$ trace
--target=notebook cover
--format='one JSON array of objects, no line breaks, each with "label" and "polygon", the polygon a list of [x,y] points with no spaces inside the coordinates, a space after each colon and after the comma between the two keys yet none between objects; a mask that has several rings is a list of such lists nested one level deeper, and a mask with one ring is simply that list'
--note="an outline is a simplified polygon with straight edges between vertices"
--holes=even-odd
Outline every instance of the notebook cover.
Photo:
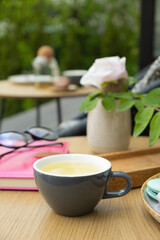
[{"label": "notebook cover", "polygon": [[[9,155],[3,156],[0,160],[0,179],[8,178],[12,180],[13,179],[24,179],[29,178],[33,179],[34,178],[33,169],[33,164],[37,159],[36,154],[40,152],[45,152],[64,153],[68,153],[69,143],[67,142],[63,142],[63,146],[59,145],[52,146],[48,146],[32,148],[24,148],[17,150],[13,153],[7,154]],[[35,190],[38,188],[32,188],[12,187],[13,188],[7,187],[2,187],[0,183],[0,189],[14,189]],[[11,149],[3,147],[0,147],[0,154],[10,151]],[[37,142],[32,144],[32,145],[52,143],[51,141],[39,141]],[[55,142],[56,141],[52,142],[55,143]]]}]

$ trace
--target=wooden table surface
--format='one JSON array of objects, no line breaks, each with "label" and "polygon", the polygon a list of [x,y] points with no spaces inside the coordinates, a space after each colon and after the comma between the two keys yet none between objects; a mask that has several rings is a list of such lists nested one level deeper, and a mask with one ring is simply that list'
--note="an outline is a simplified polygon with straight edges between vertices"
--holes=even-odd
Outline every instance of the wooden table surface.
[{"label": "wooden table surface", "polygon": [[[51,210],[43,199],[39,192],[35,191],[0,191],[0,240],[54,240],[97,240],[108,239],[112,240],[116,239],[123,240],[160,240],[160,224],[154,220],[145,208],[140,195],[140,188],[136,189],[132,189],[127,195],[120,198],[101,200],[100,202],[92,213],[81,217],[70,218],[57,215]],[[93,154],[86,146],[84,137],[73,137],[69,138],[60,139],[70,141],[70,153],[88,153]],[[148,139],[144,139],[145,144],[147,144]],[[139,145],[142,140],[137,139]]]},{"label": "wooden table surface", "polygon": [[22,99],[26,98],[39,99],[49,99],[65,97],[70,97],[83,96],[87,95],[95,90],[95,88],[87,86],[88,87],[79,87],[74,91],[67,91],[69,90],[63,91],[57,90],[52,86],[41,87],[37,87],[33,84],[17,84],[13,83],[8,80],[1,80],[0,83],[0,98],[7,98]]},{"label": "wooden table surface", "polygon": [[0,83],[0,98],[2,98],[0,113],[0,128],[1,126],[1,120],[3,116],[3,112],[5,107],[5,99],[35,99],[37,103],[37,108],[36,125],[40,125],[40,103],[39,101],[43,99],[55,99],[57,102],[57,111],[58,123],[62,122],[60,99],[63,98],[74,97],[85,96],[89,94],[94,91],[95,91],[95,88],[93,87],[88,86],[84,87],[77,87],[77,89],[73,91],[65,90],[65,91],[55,89],[55,87],[51,85],[49,86],[41,87],[37,87],[33,84],[22,84],[12,83],[11,81],[7,80],[1,80]]}]

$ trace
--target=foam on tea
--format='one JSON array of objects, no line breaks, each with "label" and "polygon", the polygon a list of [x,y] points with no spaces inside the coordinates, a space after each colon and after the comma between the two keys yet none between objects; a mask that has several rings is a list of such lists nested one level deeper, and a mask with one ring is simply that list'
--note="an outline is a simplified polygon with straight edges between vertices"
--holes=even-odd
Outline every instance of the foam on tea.
[{"label": "foam on tea", "polygon": [[97,166],[98,165],[92,163],[71,161],[69,162],[62,161],[60,162],[56,162],[47,164],[41,168],[41,170],[49,173],[61,175],[87,175],[95,173],[97,173],[102,170]]}]

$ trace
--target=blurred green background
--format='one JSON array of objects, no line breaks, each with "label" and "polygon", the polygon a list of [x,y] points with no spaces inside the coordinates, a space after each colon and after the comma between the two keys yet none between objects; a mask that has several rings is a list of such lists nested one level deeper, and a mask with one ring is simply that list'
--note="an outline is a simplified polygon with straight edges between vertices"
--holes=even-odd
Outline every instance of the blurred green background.
[{"label": "blurred green background", "polygon": [[[119,55],[121,57],[125,56],[127,59],[127,68],[129,75],[133,75],[138,72],[139,46],[140,20],[140,4],[138,0],[133,1],[131,0],[70,0],[16,0],[12,1],[8,0],[0,0],[0,79],[6,79],[10,75],[25,73],[32,73],[31,61],[36,55],[37,49],[42,45],[50,45],[55,49],[56,57],[58,61],[61,71],[68,69],[88,69],[96,58]],[[34,106],[35,102],[31,100],[7,100],[5,110],[4,116],[8,116],[21,111],[25,110]]]}]

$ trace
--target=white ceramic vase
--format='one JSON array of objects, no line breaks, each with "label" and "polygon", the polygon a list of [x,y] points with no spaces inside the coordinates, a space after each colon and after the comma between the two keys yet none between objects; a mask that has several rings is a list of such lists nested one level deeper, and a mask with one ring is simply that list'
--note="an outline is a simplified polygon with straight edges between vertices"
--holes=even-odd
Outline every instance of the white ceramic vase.
[{"label": "white ceramic vase", "polygon": [[125,111],[121,112],[117,112],[115,107],[115,109],[111,111],[106,111],[103,106],[101,102],[102,101],[99,101],[95,109],[94,109],[88,113],[87,122],[87,135],[88,143],[92,151],[96,153],[103,153],[127,150],[129,145],[131,133],[131,117],[130,110]]}]

